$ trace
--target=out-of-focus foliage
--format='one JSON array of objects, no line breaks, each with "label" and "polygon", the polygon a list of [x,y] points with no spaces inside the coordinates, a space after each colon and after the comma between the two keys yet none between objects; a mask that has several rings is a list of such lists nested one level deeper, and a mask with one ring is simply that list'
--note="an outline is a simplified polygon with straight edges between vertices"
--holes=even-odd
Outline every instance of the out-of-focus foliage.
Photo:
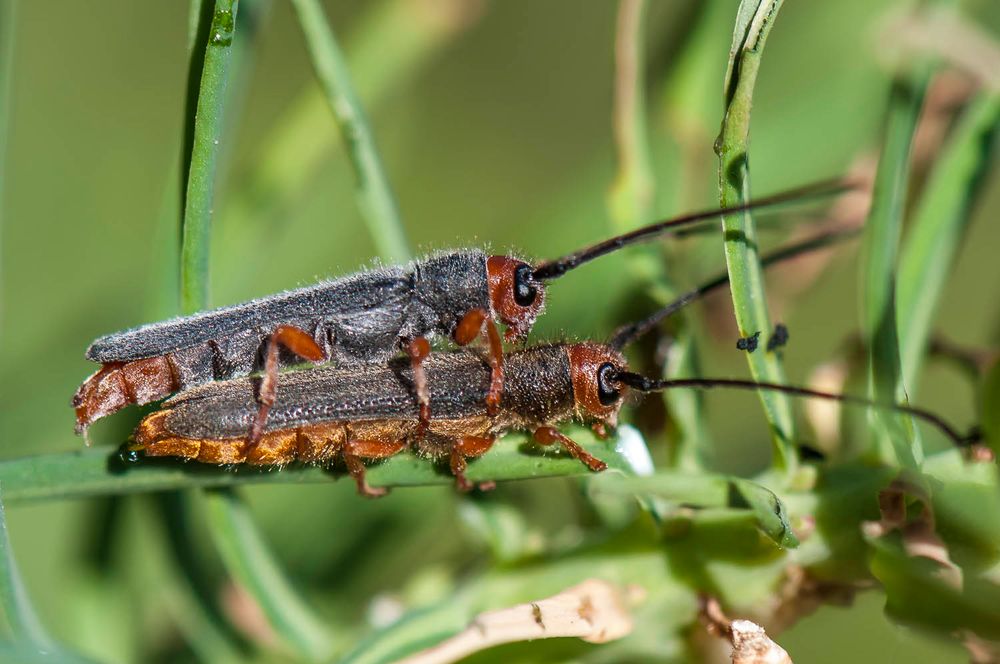
[{"label": "out-of-focus foliage", "polygon": [[[77,457],[69,396],[90,370],[82,351],[94,337],[174,311],[175,222],[189,74],[187,3],[0,1],[4,144],[2,193],[0,475],[11,480],[6,524],[17,566],[3,568],[4,656],[26,662],[50,638],[67,661],[286,661],[303,656],[275,630],[275,606],[261,609],[225,568],[244,559],[225,547],[240,538],[273,551],[276,577],[321,634],[313,651],[355,662],[387,662],[456,634],[479,612],[547,598],[592,577],[643,590],[630,636],[603,645],[565,638],[503,645],[468,661],[681,661],[712,648],[697,620],[700,594],[715,595],[730,615],[759,619],[797,662],[966,661],[956,635],[1000,639],[1000,495],[995,462],[971,463],[931,429],[919,429],[924,454],[902,475],[898,457],[863,453],[880,438],[865,417],[833,416],[826,461],[804,461],[793,474],[773,472],[771,433],[756,396],[726,394],[667,400],[682,411],[668,420],[658,399],[625,414],[652,453],[657,473],[507,482],[488,495],[462,496],[446,486],[399,488],[382,501],[362,501],[350,482],[286,483],[280,475],[239,489],[250,508],[228,513],[196,494],[31,500],[122,491],[95,450]],[[649,3],[642,15],[637,78],[646,100],[628,122],[645,123],[639,169],[648,169],[649,200],[632,208],[634,189],[609,189],[622,170],[614,137],[616,6],[611,3],[450,0],[326,2],[326,17],[343,50],[414,252],[473,245],[539,257],[554,256],[631,224],[719,202],[719,179],[713,145],[724,111],[723,89],[734,25],[759,3],[734,1]],[[944,7],[964,18],[929,24],[902,20],[911,2],[846,0],[835,3],[784,3],[769,34],[752,94],[749,164],[754,195],[849,171],[865,172],[885,146],[910,144],[910,128],[896,124],[885,136],[887,100],[922,111],[905,192],[891,183],[906,172],[902,147],[879,170],[882,222],[899,210],[903,243],[889,225],[866,245],[898,279],[899,328],[872,347],[896,352],[894,381],[920,381],[919,402],[963,425],[981,417],[988,444],[998,451],[998,370],[983,378],[1000,334],[1000,314],[991,285],[1000,281],[1000,228],[990,222],[998,198],[992,148],[997,98],[967,64],[996,62],[1000,9],[984,0]],[[214,194],[209,293],[213,306],[235,302],[372,265],[377,250],[356,203],[354,177],[291,3],[242,0],[219,169]],[[532,340],[598,338],[725,265],[720,237],[708,235],[604,258],[558,281]],[[846,249],[822,269],[801,263],[769,271],[764,283],[772,318],[787,324],[793,336],[782,357],[789,382],[803,384],[820,362],[851,362],[856,338],[871,339],[873,321],[858,314],[889,283],[860,284],[857,252]],[[679,342],[665,351],[668,374],[746,375],[729,297],[697,305],[674,328]],[[489,462],[520,478],[547,461],[512,436]],[[403,456],[372,473],[397,486],[441,480]],[[96,445],[123,441],[139,415],[132,408],[93,427]],[[922,105],[901,90],[914,63],[933,71]],[[158,488],[194,485],[185,472],[162,467],[145,476]],[[887,428],[898,451],[915,438],[905,421]],[[635,364],[652,373],[657,348],[637,348]],[[822,434],[800,424],[794,442],[809,445]],[[944,355],[972,366],[972,377],[935,358]],[[777,244],[783,235],[761,231],[760,245]],[[52,466],[20,459],[47,454]]]}]

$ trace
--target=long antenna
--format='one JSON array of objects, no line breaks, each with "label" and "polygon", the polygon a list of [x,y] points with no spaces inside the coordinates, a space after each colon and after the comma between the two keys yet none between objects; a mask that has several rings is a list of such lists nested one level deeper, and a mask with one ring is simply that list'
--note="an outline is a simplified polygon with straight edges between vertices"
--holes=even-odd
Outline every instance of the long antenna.
[{"label": "long antenna", "polygon": [[541,281],[552,280],[585,263],[621,248],[665,233],[673,230],[703,223],[725,215],[766,208],[792,202],[800,202],[813,198],[833,196],[858,187],[859,183],[839,178],[817,182],[731,207],[694,212],[654,223],[635,230],[603,241],[559,258],[543,262],[533,271],[532,278]]},{"label": "long antenna", "polygon": [[739,379],[701,378],[690,378],[655,380],[628,371],[619,371],[612,375],[611,379],[642,392],[661,391],[676,388],[685,388],[708,389],[717,387],[750,390],[767,390],[780,392],[794,396],[822,399],[904,413],[922,420],[936,427],[959,447],[969,446],[981,439],[981,433],[976,429],[965,435],[961,434],[941,417],[925,409],[904,404],[885,403],[858,396],[825,392],[801,387]]},{"label": "long antenna", "polygon": [[[680,296],[675,300],[645,319],[619,327],[612,335],[608,343],[613,348],[620,350],[646,334],[653,329],[662,321],[691,302],[729,283],[729,276],[727,272],[722,272],[714,278]],[[860,233],[860,229],[850,228],[835,230],[820,234],[806,240],[780,248],[761,257],[761,266],[768,267],[812,251],[854,238]]]}]

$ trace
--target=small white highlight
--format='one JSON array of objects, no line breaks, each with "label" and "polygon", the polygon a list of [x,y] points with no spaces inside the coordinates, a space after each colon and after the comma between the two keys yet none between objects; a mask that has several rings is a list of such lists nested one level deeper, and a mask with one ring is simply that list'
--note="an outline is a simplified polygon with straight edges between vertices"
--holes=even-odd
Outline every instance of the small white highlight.
[{"label": "small white highlight", "polygon": [[617,434],[616,452],[626,460],[634,473],[639,476],[651,476],[654,472],[654,464],[648,448],[641,433],[633,427],[628,425],[618,427]]}]

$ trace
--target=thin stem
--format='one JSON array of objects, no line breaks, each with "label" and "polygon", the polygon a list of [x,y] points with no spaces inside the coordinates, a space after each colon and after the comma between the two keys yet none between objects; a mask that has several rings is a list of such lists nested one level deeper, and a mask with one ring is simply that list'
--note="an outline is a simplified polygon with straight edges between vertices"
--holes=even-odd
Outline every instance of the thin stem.
[{"label": "thin stem", "polygon": [[358,199],[361,211],[380,255],[385,260],[400,264],[409,259],[410,253],[395,201],[363,109],[356,95],[347,65],[318,0],[293,0],[317,76],[337,121],[355,173]]},{"label": "thin stem", "polygon": [[330,656],[332,641],[324,626],[294,589],[262,538],[245,503],[230,488],[205,493],[211,534],[228,570],[236,579],[256,600],[271,626],[299,654],[311,661],[325,660]]},{"label": "thin stem", "polygon": [[[13,502],[106,495],[119,495],[198,487],[217,487],[253,484],[271,484],[328,483],[346,475],[342,472],[311,466],[289,466],[276,473],[270,468],[241,467],[229,469],[169,459],[146,459],[133,465],[123,464],[116,449],[95,447],[63,453],[24,457],[0,462],[0,482],[6,499]],[[496,481],[585,474],[587,470],[577,460],[559,455],[535,456],[518,448],[528,440],[523,435],[508,435],[487,454],[469,464],[467,475],[473,482]],[[396,487],[453,484],[455,480],[446,470],[410,453],[403,453],[368,469],[367,480],[373,486]],[[590,453],[608,463],[610,468],[629,469],[628,461],[609,443],[599,440],[587,429],[571,430],[570,436]]]},{"label": "thin stem", "polygon": [[173,618],[195,652],[206,662],[237,662],[246,659],[245,645],[224,618],[215,600],[215,585],[209,581],[204,565],[191,545],[190,538],[193,532],[191,495],[178,491],[167,491],[154,496],[155,519],[149,519],[149,525],[155,538],[158,560],[153,563],[161,566],[162,572],[168,581],[169,589],[165,597]]},{"label": "thin stem", "polygon": [[38,618],[31,604],[15,562],[8,532],[4,505],[0,501],[0,606],[7,629],[13,640],[26,642],[42,651],[52,652],[54,645]]},{"label": "thin stem", "polygon": [[[337,126],[333,121],[327,97],[318,86],[307,86],[290,102],[255,144],[251,158],[243,160],[244,164],[216,223],[217,241],[227,248],[226,254],[218,257],[217,272],[230,283],[237,283],[254,269],[252,263],[239,258],[259,249],[261,233],[282,224],[316,194],[314,186],[325,166],[341,158],[346,149]],[[408,0],[388,0],[364,5],[365,11],[353,23],[351,34],[344,39],[344,51],[360,97],[373,117],[386,107],[386,101],[408,81],[414,80],[467,28],[481,15],[482,6],[462,0],[441,0],[434,3],[431,12],[428,6]]]},{"label": "thin stem", "polygon": [[235,34],[238,0],[216,0],[201,73],[196,111],[193,119],[193,138],[185,198],[181,256],[181,304],[183,313],[191,313],[206,308],[208,301],[208,264],[212,216],[215,203],[215,179],[224,125],[226,92],[229,79]]},{"label": "thin stem", "polygon": [[[719,159],[720,206],[728,208],[750,199],[749,157],[750,117],[754,87],[765,43],[783,0],[743,0],[740,7],[725,87],[726,108],[715,148]],[[722,225],[725,236],[725,255],[730,278],[735,317],[742,337],[746,337],[758,332],[768,335],[771,329],[762,269],[758,256],[755,225],[750,213],[723,217]],[[794,442],[794,421],[789,400],[782,394],[761,393],[760,397],[774,436],[774,464],[790,473],[797,467],[797,454]],[[759,351],[746,354],[751,373],[758,380],[785,383],[785,376],[778,354]]]}]

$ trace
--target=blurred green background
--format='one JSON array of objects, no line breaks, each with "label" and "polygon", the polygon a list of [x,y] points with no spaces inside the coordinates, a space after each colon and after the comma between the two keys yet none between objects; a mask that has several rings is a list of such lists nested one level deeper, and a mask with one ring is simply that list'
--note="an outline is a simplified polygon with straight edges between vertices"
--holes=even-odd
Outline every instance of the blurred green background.
[{"label": "blurred green background", "polygon": [[[4,457],[76,449],[70,395],[93,369],[82,353],[94,337],[172,313],[165,272],[177,250],[159,220],[175,206],[187,72],[187,2],[16,2],[14,62],[3,200],[0,437]],[[606,194],[616,169],[611,127],[614,2],[393,0],[369,2],[326,2],[329,20],[348,54],[415,251],[476,245],[536,257],[551,257],[609,234]],[[287,2],[244,2],[240,38],[254,37],[241,56],[212,245],[212,304],[224,305],[372,265],[375,252],[355,203],[351,170],[320,98],[298,24]],[[361,501],[348,481],[326,485],[256,487],[245,490],[262,531],[295,582],[348,643],[362,635],[374,600],[488,566],[489,556],[479,539],[456,526],[461,498],[449,488],[398,490],[383,501]],[[754,192],[759,195],[845,171],[855,159],[877,148],[890,75],[877,58],[884,14],[903,2],[863,0],[818,3],[788,0],[771,35],[755,95],[751,161]],[[105,503],[77,501],[11,507],[8,516],[14,551],[42,620],[58,639],[105,661],[129,661],[148,647],[167,662],[189,659],[158,604],[160,558],[142,498],[126,500],[111,554],[93,553]],[[664,215],[715,203],[716,179],[712,144],[722,112],[721,89],[737,2],[676,2],[653,3],[648,18],[648,94],[658,213]],[[797,662],[966,661],[960,648],[887,622],[874,589],[851,608],[822,608],[779,639]],[[950,339],[973,346],[994,346],[1000,333],[994,287],[1000,280],[1000,229],[989,214],[1000,202],[996,173],[991,171],[965,245],[941,304],[937,328]],[[793,338],[785,354],[790,380],[800,384],[857,329],[857,268],[852,247],[805,293],[779,306]],[[531,338],[601,338],[643,304],[625,270],[625,256],[614,256],[577,271],[550,289],[549,307]],[[746,473],[766,466],[770,452],[767,427],[754,396],[715,394],[708,399],[717,468]],[[573,480],[554,479],[500,487],[499,493],[523,507],[532,529],[571,538],[576,534]],[[975,418],[971,386],[952,370],[931,363],[918,400],[962,424]],[[745,375],[727,316],[717,314],[698,326],[706,375]],[[680,282],[688,284],[723,267],[719,245],[692,241]],[[133,408],[93,427],[96,442],[121,441],[138,417]],[[708,54],[685,79],[676,74],[699,20],[705,31],[698,44]],[[1000,5],[984,0],[964,6],[985,30],[1000,31]],[[222,575],[206,536],[190,543],[222,587]],[[399,28],[426,35],[417,46],[381,28],[402,16]],[[510,649],[507,656],[530,658],[531,649]],[[298,144],[282,132],[300,130]]]}]

